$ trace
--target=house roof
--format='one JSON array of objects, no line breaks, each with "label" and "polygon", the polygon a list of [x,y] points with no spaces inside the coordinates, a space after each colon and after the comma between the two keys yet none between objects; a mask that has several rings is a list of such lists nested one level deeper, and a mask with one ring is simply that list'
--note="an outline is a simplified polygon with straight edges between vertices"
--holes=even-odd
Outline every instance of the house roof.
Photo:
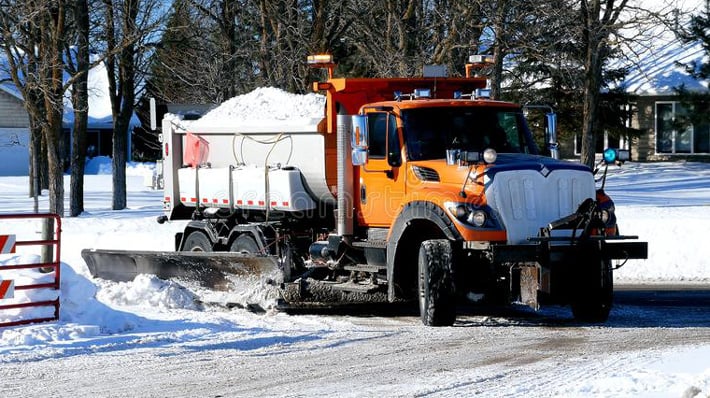
[{"label": "house roof", "polygon": [[[89,71],[88,80],[89,107],[88,122],[88,127],[94,129],[113,129],[113,121],[109,91],[108,76],[104,62],[98,64]],[[71,89],[65,94],[63,122],[65,126],[72,126],[74,119],[73,107],[71,101]],[[137,126],[142,124],[134,112],[130,121],[130,126]]]},{"label": "house roof", "polygon": [[[676,89],[682,86],[691,91],[708,91],[707,82],[698,81],[688,72],[686,66],[694,63],[698,64],[709,61],[700,41],[686,43],[680,40],[674,31],[664,24],[657,22],[643,22],[625,29],[621,31],[622,36],[634,39],[623,50],[624,54],[622,58],[612,62],[612,67],[626,67],[629,71],[625,79],[616,85],[630,94],[645,96],[676,95]],[[677,22],[687,26],[690,22],[690,17],[705,9],[705,0],[682,0],[668,1],[649,0],[641,1],[641,5],[650,10],[655,10],[666,15],[676,7],[680,10],[682,19]]]},{"label": "house roof", "polygon": [[700,42],[685,44],[676,40],[656,47],[649,51],[639,60],[637,65],[631,67],[630,72],[619,86],[623,88],[627,93],[644,96],[671,95],[676,94],[676,89],[683,85],[688,91],[708,91],[707,82],[697,80],[688,73],[685,66],[694,62],[698,63],[707,62],[707,58],[704,48]]},{"label": "house roof", "polygon": [[23,101],[23,98],[21,94],[15,85],[10,81],[3,81],[0,85],[0,90],[1,90],[18,99],[18,100]]},{"label": "house roof", "polygon": [[[91,129],[113,129],[113,122],[109,92],[108,77],[104,63],[99,63],[89,71],[88,78],[89,103],[88,110],[88,127]],[[0,61],[3,65],[0,69],[0,89],[16,98],[20,101],[25,101],[21,92],[10,79],[5,60],[5,55],[3,54]],[[64,105],[63,125],[66,127],[71,127],[74,120],[74,116],[73,107],[71,101],[71,89],[65,94]],[[134,113],[131,118],[130,125],[135,126],[140,125],[140,121]]]}]

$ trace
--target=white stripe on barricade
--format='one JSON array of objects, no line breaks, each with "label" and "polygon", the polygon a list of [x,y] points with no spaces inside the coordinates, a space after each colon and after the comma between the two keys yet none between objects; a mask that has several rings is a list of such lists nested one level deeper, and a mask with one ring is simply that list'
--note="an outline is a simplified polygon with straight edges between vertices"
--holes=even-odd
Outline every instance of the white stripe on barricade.
[{"label": "white stripe on barricade", "polygon": [[0,253],[4,254],[7,253],[15,253],[16,245],[16,235],[0,235]]}]

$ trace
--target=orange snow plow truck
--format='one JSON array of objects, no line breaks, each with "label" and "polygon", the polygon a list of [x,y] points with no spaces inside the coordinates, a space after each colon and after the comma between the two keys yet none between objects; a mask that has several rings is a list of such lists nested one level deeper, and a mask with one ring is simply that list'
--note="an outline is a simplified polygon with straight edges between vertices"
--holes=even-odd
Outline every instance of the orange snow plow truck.
[{"label": "orange snow plow truck", "polygon": [[594,172],[582,164],[556,160],[554,112],[547,113],[547,156],[540,155],[520,106],[487,98],[485,77],[334,78],[332,58],[313,55],[308,63],[328,69],[329,79],[313,84],[314,91],[325,93],[324,117],[313,120],[298,119],[231,128],[217,126],[184,129],[175,117],[163,119],[164,215],[158,221],[191,220],[175,238],[176,252],[125,252],[85,249],[83,254],[94,276],[125,281],[140,273],[194,278],[211,287],[229,288],[231,277],[253,277],[278,289],[283,304],[378,302],[418,302],[422,323],[433,326],[453,325],[458,304],[464,301],[506,305],[518,302],[536,308],[542,303],[569,304],[577,321],[600,322],[607,320],[612,303],[613,270],[628,260],[647,258],[647,243],[637,241],[637,236],[619,236],[613,203],[603,190],[607,164],[628,161],[628,151],[607,149],[598,169],[604,173],[596,182]]}]

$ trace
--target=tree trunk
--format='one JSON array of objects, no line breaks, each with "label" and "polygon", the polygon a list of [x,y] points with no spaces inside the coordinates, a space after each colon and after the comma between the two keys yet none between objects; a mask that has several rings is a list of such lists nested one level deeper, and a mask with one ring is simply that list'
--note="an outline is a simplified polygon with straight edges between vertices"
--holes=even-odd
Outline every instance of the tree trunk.
[{"label": "tree trunk", "polygon": [[501,99],[501,87],[503,76],[503,64],[506,53],[505,47],[505,37],[507,28],[505,19],[508,12],[508,0],[498,1],[494,13],[494,33],[495,37],[494,41],[493,52],[494,63],[490,81],[491,94],[491,98],[495,100]]},{"label": "tree trunk", "polygon": [[39,183],[40,191],[49,189],[49,163],[47,149],[47,140],[45,135],[43,131],[40,131],[39,162],[38,160]]},{"label": "tree trunk", "polygon": [[113,193],[112,210],[121,210],[126,208],[127,204],[126,179],[127,145],[127,133],[128,125],[122,121],[122,117],[118,117],[114,123],[112,157],[112,173]]},{"label": "tree trunk", "polygon": [[498,43],[494,48],[493,58],[494,60],[493,69],[491,73],[490,83],[491,93],[491,99],[496,100],[501,100],[501,85],[503,77],[503,61],[505,56],[505,52],[502,47],[502,43]]},{"label": "tree trunk", "polygon": [[583,127],[581,157],[581,163],[586,165],[592,169],[594,169],[596,149],[596,138],[599,126],[598,119],[598,110],[601,70],[598,51],[595,46],[587,50],[587,54],[585,62],[586,75],[585,79],[583,105]]},{"label": "tree trunk", "polygon": [[42,133],[41,128],[36,127],[33,122],[30,122],[30,134],[29,149],[30,161],[29,168],[30,186],[29,195],[30,197],[41,196],[40,167],[41,146],[42,140]]},{"label": "tree trunk", "polygon": [[59,140],[61,129],[62,111],[55,108],[48,112],[48,123],[44,130],[47,146],[47,155],[49,166],[48,178],[49,186],[49,212],[55,213],[62,217],[64,212],[64,203],[63,170],[61,166],[62,162],[59,149]]},{"label": "tree trunk", "polygon": [[[128,148],[128,138],[130,121],[135,105],[136,53],[136,45],[135,38],[141,34],[136,23],[139,12],[140,2],[135,0],[125,2],[121,8],[111,0],[103,0],[106,22],[106,37],[108,54],[106,61],[110,92],[113,119],[112,152],[112,180],[113,186],[112,209],[117,210],[125,209],[127,205],[126,192],[126,167]],[[120,23],[121,29],[113,29],[116,22]]]},{"label": "tree trunk", "polygon": [[84,211],[84,193],[83,189],[84,181],[84,174],[87,146],[88,100],[88,89],[87,85],[89,68],[89,17],[87,0],[77,1],[74,7],[79,41],[77,52],[77,62],[76,79],[73,85],[72,98],[74,109],[74,117],[71,164],[70,199],[70,217],[76,217]]},{"label": "tree trunk", "polygon": [[585,53],[584,66],[585,72],[583,102],[582,144],[580,162],[593,169],[595,161],[596,134],[598,126],[597,115],[602,63],[600,58],[602,25],[599,19],[601,10],[600,0],[582,0],[580,7],[583,33],[582,38]]},{"label": "tree trunk", "polygon": [[43,26],[44,31],[43,35],[47,40],[44,56],[47,76],[47,88],[44,93],[47,122],[43,129],[47,151],[49,192],[49,211],[57,214],[62,218],[64,211],[63,162],[60,145],[62,130],[63,102],[64,90],[63,81],[64,65],[62,57],[63,53],[63,42],[65,34],[65,3],[59,0],[54,6],[49,8],[49,16]]}]

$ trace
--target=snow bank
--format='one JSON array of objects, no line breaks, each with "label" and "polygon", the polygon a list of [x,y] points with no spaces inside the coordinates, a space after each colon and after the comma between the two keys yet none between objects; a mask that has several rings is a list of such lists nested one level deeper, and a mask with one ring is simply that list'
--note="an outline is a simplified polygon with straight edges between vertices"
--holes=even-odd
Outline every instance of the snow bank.
[{"label": "snow bank", "polygon": [[[87,160],[85,167],[85,175],[108,175],[112,174],[113,167],[111,158],[107,156],[98,156]],[[153,163],[127,162],[126,171],[126,176],[138,176],[143,177],[151,175],[155,169],[155,164]]]}]

